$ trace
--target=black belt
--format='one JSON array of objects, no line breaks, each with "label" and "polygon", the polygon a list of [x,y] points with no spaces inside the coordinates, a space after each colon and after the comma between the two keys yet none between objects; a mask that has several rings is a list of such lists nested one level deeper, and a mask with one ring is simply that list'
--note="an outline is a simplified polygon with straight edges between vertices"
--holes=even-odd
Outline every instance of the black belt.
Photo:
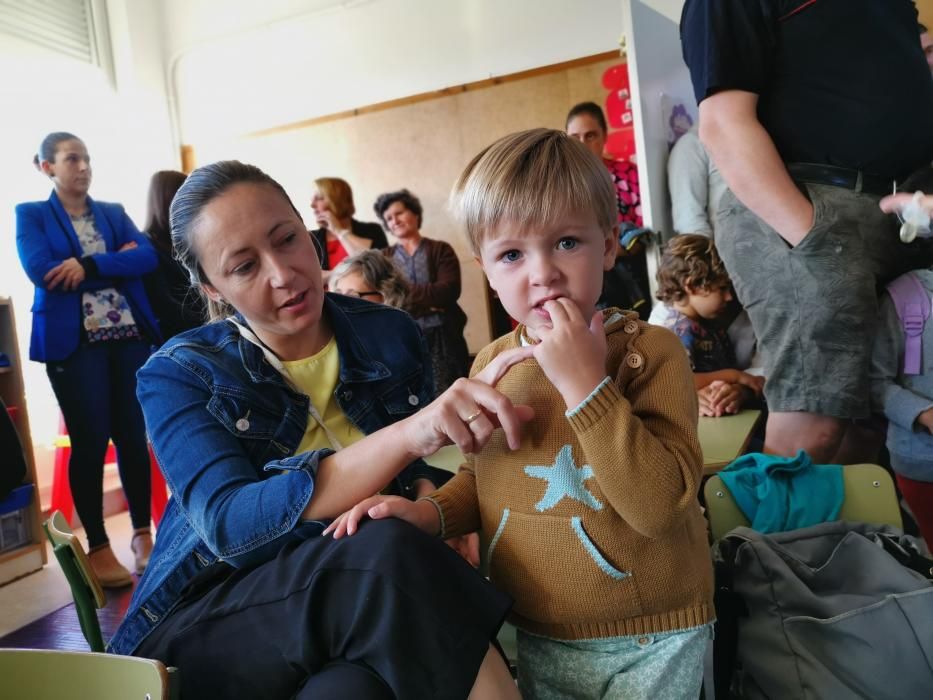
[{"label": "black belt", "polygon": [[895,191],[895,179],[861,171],[823,164],[803,163],[789,163],[785,165],[789,173],[794,180],[806,183],[828,185],[876,195],[883,195],[890,194]]}]

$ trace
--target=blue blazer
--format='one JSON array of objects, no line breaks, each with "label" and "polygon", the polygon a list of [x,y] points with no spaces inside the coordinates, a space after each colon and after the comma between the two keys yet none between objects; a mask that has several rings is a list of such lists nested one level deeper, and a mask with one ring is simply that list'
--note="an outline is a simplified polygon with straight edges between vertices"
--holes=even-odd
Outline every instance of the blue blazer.
[{"label": "blue blazer", "polygon": [[[75,290],[65,291],[59,286],[51,290],[47,289],[44,277],[49,271],[68,258],[84,258],[79,240],[69,217],[54,190],[48,200],[23,203],[16,206],[16,240],[19,257],[28,277],[35,286],[30,353],[30,359],[43,362],[64,360],[76,350],[81,339],[82,307],[82,292],[114,286],[125,296],[138,326],[153,344],[161,344],[161,334],[145,293],[141,276],[157,267],[158,258],[148,239],[139,232],[121,205],[87,200],[98,230],[104,238],[107,252],[91,256],[99,274],[83,281]],[[137,242],[137,249],[118,253],[120,247],[131,241]]]}]

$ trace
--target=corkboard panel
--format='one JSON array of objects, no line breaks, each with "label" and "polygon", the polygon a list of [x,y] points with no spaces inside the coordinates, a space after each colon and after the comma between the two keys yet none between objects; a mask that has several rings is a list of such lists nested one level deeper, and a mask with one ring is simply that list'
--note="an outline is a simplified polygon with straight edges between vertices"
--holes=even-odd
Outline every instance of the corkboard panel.
[{"label": "corkboard panel", "polygon": [[929,28],[933,28],[933,0],[916,0],[915,3],[918,9],[919,21],[924,24]]},{"label": "corkboard panel", "polygon": [[421,199],[424,208],[423,235],[449,242],[459,255],[463,276],[463,291],[459,302],[469,317],[465,336],[472,353],[490,341],[485,282],[463,235],[458,231],[446,207],[449,191],[462,169],[479,150],[506,133],[534,127],[563,128],[566,111],[577,102],[589,100],[602,104],[606,96],[600,80],[604,70],[622,59],[602,57],[590,64],[540,70],[525,78],[448,90],[442,95],[378,109],[281,128],[239,138],[231,143],[196,146],[199,162],[233,157],[259,165],[282,183],[307,221],[311,221],[309,203],[315,177],[334,176],[345,178],[353,188],[358,220],[375,221],[372,204],[380,193],[407,187]]}]

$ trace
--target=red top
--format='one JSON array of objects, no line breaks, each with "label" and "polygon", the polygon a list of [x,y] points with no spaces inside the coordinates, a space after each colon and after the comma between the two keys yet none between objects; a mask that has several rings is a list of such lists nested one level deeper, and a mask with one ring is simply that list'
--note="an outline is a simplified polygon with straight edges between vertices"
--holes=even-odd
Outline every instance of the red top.
[{"label": "red top", "polygon": [[334,269],[342,260],[348,257],[348,253],[338,239],[333,239],[327,238],[326,241],[328,260],[330,265],[330,269]]}]

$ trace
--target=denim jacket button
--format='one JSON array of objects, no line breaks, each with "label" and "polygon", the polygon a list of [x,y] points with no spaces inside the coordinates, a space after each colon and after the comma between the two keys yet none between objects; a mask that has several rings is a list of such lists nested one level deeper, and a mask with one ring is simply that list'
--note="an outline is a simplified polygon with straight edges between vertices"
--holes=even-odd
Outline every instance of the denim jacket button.
[{"label": "denim jacket button", "polygon": [[250,427],[250,423],[246,418],[241,418],[236,421],[235,426],[238,431],[243,432],[248,431]]},{"label": "denim jacket button", "polygon": [[418,405],[420,401],[418,397],[414,394],[410,394],[408,398],[409,405],[416,406]]}]

